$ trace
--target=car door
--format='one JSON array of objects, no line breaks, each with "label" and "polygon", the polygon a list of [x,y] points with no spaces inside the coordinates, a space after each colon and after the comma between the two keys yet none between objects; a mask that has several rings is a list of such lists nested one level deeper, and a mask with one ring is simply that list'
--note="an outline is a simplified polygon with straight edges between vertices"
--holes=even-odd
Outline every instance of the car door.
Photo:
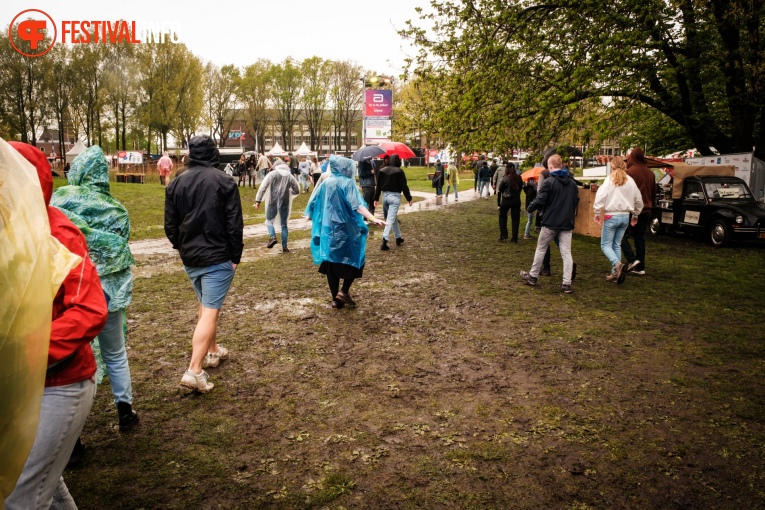
[{"label": "car door", "polygon": [[696,232],[702,230],[705,226],[702,219],[702,211],[706,205],[706,201],[701,182],[696,180],[685,180],[682,202],[683,208],[678,219],[678,225],[682,230],[690,232]]}]

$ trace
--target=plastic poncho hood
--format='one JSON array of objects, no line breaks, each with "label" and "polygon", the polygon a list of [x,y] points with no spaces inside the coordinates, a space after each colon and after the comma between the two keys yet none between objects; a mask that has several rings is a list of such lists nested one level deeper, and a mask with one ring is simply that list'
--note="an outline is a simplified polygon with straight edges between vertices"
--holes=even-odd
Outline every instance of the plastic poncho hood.
[{"label": "plastic poncho hood", "polygon": [[324,262],[342,263],[358,268],[364,267],[365,262],[366,240],[369,231],[357,209],[367,205],[352,178],[355,170],[355,162],[347,158],[330,156],[330,167],[331,175],[319,184],[307,205],[306,214],[312,221],[312,232],[311,247],[313,262],[318,265]]},{"label": "plastic poncho hood", "polygon": [[127,209],[109,193],[109,182],[108,165],[100,147],[91,146],[74,158],[68,177],[69,185],[56,189],[51,200],[51,204],[61,210],[84,234],[88,245],[89,254],[97,269],[104,290],[109,296],[109,310],[113,311],[126,307],[132,300],[132,274],[129,267],[135,263],[128,244],[130,233],[130,222]]}]

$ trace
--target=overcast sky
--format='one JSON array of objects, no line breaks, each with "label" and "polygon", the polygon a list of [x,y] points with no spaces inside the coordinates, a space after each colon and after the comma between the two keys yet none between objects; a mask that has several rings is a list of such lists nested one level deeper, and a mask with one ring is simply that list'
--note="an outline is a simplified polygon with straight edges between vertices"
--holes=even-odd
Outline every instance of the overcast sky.
[{"label": "overcast sky", "polygon": [[47,12],[55,21],[60,30],[62,20],[127,20],[141,22],[159,22],[178,23],[181,28],[181,39],[191,51],[205,61],[212,61],[218,65],[233,64],[244,67],[262,57],[277,62],[289,56],[299,60],[315,55],[332,60],[354,60],[369,70],[396,76],[401,73],[406,55],[412,50],[395,32],[404,27],[405,20],[417,18],[414,9],[417,5],[428,7],[428,0],[324,0],[212,1],[136,0],[109,2],[98,2],[79,0],[23,0],[18,2],[6,1],[0,3],[0,19],[4,28],[22,9],[35,8]]}]

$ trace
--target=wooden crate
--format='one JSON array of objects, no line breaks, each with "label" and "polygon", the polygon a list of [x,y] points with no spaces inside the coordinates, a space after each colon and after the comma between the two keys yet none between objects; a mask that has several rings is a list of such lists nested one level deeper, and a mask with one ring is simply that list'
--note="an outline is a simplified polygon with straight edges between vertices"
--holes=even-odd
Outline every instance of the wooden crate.
[{"label": "wooden crate", "polygon": [[594,222],[593,202],[595,202],[596,190],[579,188],[579,201],[577,209],[577,213],[575,223],[574,233],[594,237],[600,238],[601,234],[602,226]]}]

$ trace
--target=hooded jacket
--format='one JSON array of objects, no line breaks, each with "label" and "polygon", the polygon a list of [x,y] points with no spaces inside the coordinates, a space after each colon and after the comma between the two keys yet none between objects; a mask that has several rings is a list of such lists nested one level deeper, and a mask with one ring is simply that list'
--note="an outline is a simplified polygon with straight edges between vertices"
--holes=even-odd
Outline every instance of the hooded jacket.
[{"label": "hooded jacket", "polygon": [[541,225],[550,229],[564,231],[573,230],[575,221],[576,210],[578,202],[578,189],[575,182],[570,176],[569,172],[565,170],[557,170],[551,172],[549,177],[545,180],[538,192],[537,196],[527,208],[529,213],[539,210],[544,210]]},{"label": "hooded jacket", "polygon": [[379,201],[382,192],[403,193],[407,201],[412,202],[412,197],[407,182],[406,175],[400,167],[401,163],[401,159],[397,154],[393,154],[390,158],[389,165],[381,169],[378,175],[377,184],[374,197],[374,201]]},{"label": "hooded jacket", "polygon": [[104,327],[107,319],[107,306],[96,268],[89,258],[85,237],[75,225],[58,209],[50,205],[52,190],[52,176],[50,165],[42,152],[30,145],[17,142],[9,143],[36,168],[47,209],[51,234],[71,252],[81,257],[83,261],[70,271],[58,290],[53,302],[51,332],[48,356],[49,369],[45,383],[45,387],[62,386],[76,383],[95,376],[96,364],[90,343]]},{"label": "hooded jacket", "polygon": [[173,247],[178,250],[184,265],[191,267],[207,267],[229,261],[236,264],[240,262],[243,249],[243,217],[237,182],[215,167],[220,156],[213,140],[208,135],[194,136],[189,142],[189,152],[190,166],[184,173],[174,179],[166,188],[165,213],[165,232]]},{"label": "hooded jacket", "polygon": [[634,181],[640,191],[643,205],[643,209],[637,213],[650,213],[656,201],[656,175],[647,167],[643,150],[638,147],[633,149],[627,160],[627,167],[626,172]]}]

